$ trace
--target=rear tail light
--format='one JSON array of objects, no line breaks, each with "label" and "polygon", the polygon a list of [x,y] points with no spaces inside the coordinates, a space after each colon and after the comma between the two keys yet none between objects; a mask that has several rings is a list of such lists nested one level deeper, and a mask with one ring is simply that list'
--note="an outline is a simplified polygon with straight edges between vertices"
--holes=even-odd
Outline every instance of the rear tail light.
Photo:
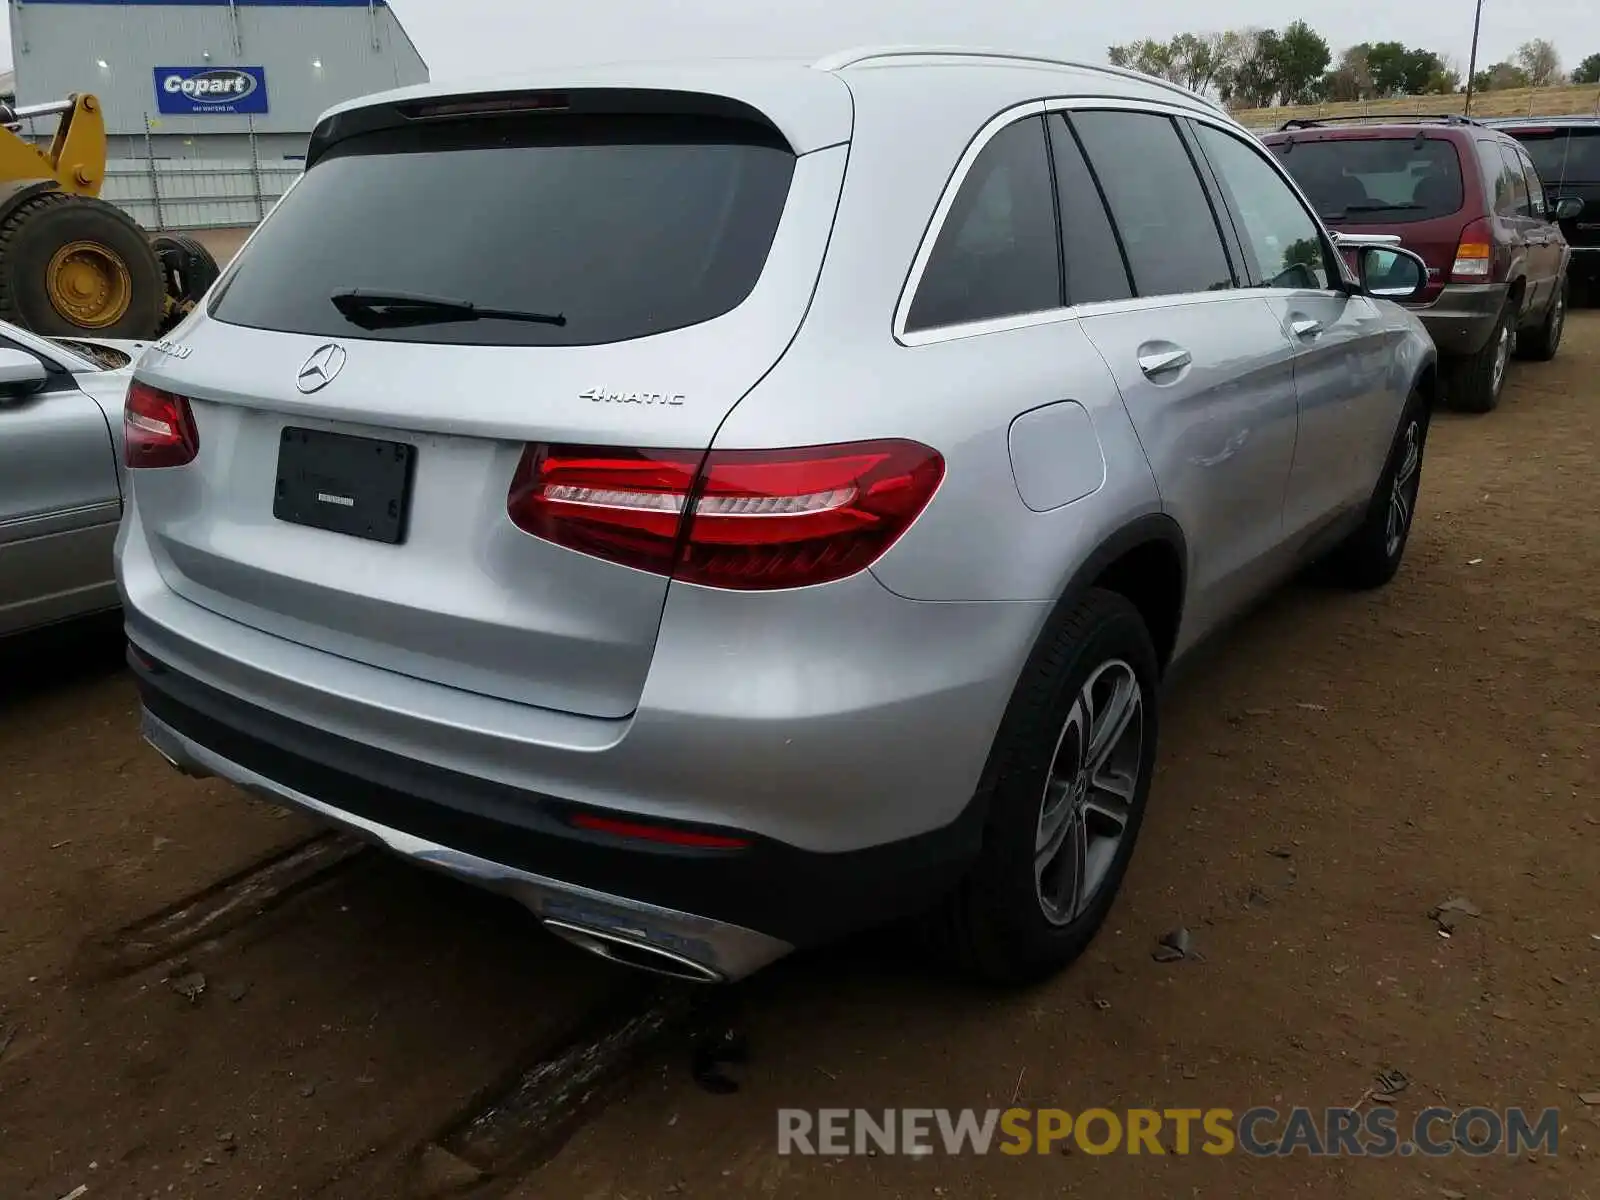
[{"label": "rear tail light", "polygon": [[1462,233],[1451,272],[1452,280],[1456,282],[1482,282],[1490,279],[1492,268],[1492,249],[1489,225],[1486,220],[1480,219],[1470,223]]},{"label": "rear tail light", "polygon": [[706,586],[743,590],[791,588],[829,582],[861,571],[887,551],[924,509],[942,480],[945,464],[938,453],[913,441],[881,441],[781,450],[687,452],[531,445],[525,450],[508,495],[508,514],[517,527],[551,542],[629,566]]},{"label": "rear tail light", "polygon": [[188,400],[183,396],[157,389],[136,380],[130,384],[125,403],[124,418],[124,462],[130,468],[156,468],[181,466],[193,461],[199,449],[199,438]]}]

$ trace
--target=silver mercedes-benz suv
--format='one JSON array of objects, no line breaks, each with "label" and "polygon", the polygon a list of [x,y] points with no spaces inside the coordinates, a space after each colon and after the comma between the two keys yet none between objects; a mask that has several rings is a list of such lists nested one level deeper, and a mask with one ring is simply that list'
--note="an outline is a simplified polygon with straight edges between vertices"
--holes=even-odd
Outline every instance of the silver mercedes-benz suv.
[{"label": "silver mercedes-benz suv", "polygon": [[1036,979],[1075,957],[1104,919],[1134,849],[1156,762],[1158,680],[1175,658],[1298,566],[1318,561],[1356,588],[1390,579],[1407,544],[1435,383],[1434,348],[1398,305],[1426,281],[1421,261],[1379,239],[1336,244],[1270,154],[1226,115],[1192,94],[1127,72],[999,52],[902,47],[842,54],[820,62],[615,65],[465,87],[432,85],[349,102],[320,120],[301,177],[191,318],[140,360],[125,412],[132,499],[118,542],[118,571],[148,740],[175,764],[320,815],[420,862],[510,893],[560,935],[617,960],[702,980],[736,979],[800,946],[895,918],[922,916],[961,964],[995,980]]}]

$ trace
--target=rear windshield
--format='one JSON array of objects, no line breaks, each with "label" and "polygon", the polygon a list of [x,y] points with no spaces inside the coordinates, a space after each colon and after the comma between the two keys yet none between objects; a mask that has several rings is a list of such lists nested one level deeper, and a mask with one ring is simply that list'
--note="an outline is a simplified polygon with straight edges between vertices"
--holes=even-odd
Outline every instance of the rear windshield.
[{"label": "rear windshield", "polygon": [[1545,133],[1518,132],[1514,134],[1528,151],[1543,182],[1558,186],[1564,182],[1583,183],[1600,183],[1600,128],[1561,130]]},{"label": "rear windshield", "polygon": [[1345,225],[1388,225],[1413,223],[1451,215],[1463,208],[1464,194],[1460,161],[1453,143],[1444,140],[1409,137],[1276,142],[1271,146],[1325,220]]},{"label": "rear windshield", "polygon": [[[496,118],[371,133],[338,144],[301,179],[264,224],[211,304],[211,316],[225,323],[320,336],[453,344],[584,345],[627,340],[701,323],[728,312],[746,299],[762,273],[788,193],[796,158],[775,134],[754,123],[709,118],[544,116],[533,120]],[[409,306],[377,309],[367,305],[382,295],[408,298]],[[469,303],[471,319],[463,307],[419,306],[415,297]]]}]

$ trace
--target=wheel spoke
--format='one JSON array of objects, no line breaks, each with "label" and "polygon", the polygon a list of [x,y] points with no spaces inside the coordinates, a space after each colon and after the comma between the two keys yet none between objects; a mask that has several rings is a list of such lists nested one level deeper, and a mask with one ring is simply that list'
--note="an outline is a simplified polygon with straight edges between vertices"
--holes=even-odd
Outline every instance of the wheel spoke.
[{"label": "wheel spoke", "polygon": [[1092,688],[1100,676],[1093,677],[1085,687],[1083,697],[1090,713],[1090,727],[1089,746],[1085,759],[1092,778],[1098,775],[1140,709],[1141,700],[1137,680],[1131,671],[1119,665],[1119,672],[1111,695],[1102,709],[1095,709]]},{"label": "wheel spoke", "polygon": [[1042,869],[1059,850],[1065,827],[1071,818],[1072,812],[1071,782],[1052,779],[1047,791],[1036,838],[1036,867]]},{"label": "wheel spoke", "polygon": [[1405,489],[1401,487],[1395,490],[1393,501],[1393,506],[1391,538],[1397,538],[1405,532],[1410,519],[1410,499]]},{"label": "wheel spoke", "polygon": [[1085,800],[1086,811],[1108,822],[1114,823],[1119,829],[1127,823],[1137,785],[1137,776],[1126,770],[1109,770],[1099,773],[1091,782],[1091,789]]},{"label": "wheel spoke", "polygon": [[1070,907],[1068,919],[1075,919],[1086,908],[1090,895],[1088,875],[1088,856],[1089,834],[1086,820],[1080,816],[1070,823],[1069,850],[1072,863],[1072,885]]},{"label": "wheel spoke", "polygon": [[1416,425],[1412,425],[1407,431],[1405,455],[1396,477],[1396,486],[1403,487],[1409,483],[1416,471],[1420,461],[1420,450],[1417,439]]}]

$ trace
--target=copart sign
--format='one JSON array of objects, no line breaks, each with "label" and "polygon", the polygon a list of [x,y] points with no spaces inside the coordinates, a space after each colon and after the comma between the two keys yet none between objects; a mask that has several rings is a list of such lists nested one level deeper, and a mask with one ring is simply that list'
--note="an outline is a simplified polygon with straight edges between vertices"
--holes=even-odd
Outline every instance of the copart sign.
[{"label": "copart sign", "polygon": [[158,112],[169,115],[262,114],[268,113],[268,97],[264,67],[205,66],[201,67],[157,67],[154,73]]}]

